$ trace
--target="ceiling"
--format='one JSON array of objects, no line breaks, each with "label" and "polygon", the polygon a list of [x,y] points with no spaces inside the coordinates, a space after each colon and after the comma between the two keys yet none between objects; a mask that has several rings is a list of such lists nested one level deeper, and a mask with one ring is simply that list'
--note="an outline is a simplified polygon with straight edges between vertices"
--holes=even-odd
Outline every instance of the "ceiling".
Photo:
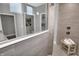
[{"label": "ceiling", "polygon": [[33,6],[36,7],[37,7],[44,4],[45,3],[28,3],[28,4]]}]

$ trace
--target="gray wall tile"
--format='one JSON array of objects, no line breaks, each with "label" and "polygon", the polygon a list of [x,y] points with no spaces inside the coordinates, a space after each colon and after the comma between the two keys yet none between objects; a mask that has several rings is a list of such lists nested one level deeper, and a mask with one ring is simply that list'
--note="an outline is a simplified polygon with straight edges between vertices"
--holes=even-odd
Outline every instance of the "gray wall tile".
[{"label": "gray wall tile", "polygon": [[[58,44],[61,44],[60,41],[65,38],[70,38],[74,41],[79,45],[79,4],[69,4],[63,3],[65,4],[59,4],[59,13],[58,26],[58,31],[57,40]],[[70,26],[72,28],[69,30],[65,29],[68,27],[66,26]],[[68,31],[70,31],[70,35],[66,35],[67,30]],[[79,51],[79,48],[78,49]],[[79,53],[79,52],[78,51],[78,53]]]}]

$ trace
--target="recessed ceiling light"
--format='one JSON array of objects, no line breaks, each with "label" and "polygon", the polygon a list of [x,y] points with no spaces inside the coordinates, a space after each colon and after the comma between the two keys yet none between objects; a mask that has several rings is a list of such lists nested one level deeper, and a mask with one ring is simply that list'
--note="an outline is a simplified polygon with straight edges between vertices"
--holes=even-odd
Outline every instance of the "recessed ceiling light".
[{"label": "recessed ceiling light", "polygon": [[37,15],[39,15],[39,12],[36,12]]}]

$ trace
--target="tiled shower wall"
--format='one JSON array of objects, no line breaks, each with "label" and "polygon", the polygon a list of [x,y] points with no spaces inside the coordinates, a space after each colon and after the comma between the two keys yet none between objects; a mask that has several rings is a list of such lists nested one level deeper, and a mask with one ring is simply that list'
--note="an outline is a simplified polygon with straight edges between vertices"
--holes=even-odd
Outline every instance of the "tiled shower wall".
[{"label": "tiled shower wall", "polygon": [[[73,4],[75,3],[70,4],[64,3],[65,4],[61,3],[63,4],[59,4],[59,15],[58,19],[59,17],[58,21],[58,25],[57,38],[57,43],[60,44],[60,41],[65,38],[70,38],[75,41],[78,45],[79,47],[79,4]],[[72,28],[69,30],[67,30],[67,26],[70,26]],[[70,35],[67,35],[66,32],[69,31],[70,33]],[[79,52],[78,50],[78,54],[79,56]],[[79,51],[79,48],[78,49]]]}]

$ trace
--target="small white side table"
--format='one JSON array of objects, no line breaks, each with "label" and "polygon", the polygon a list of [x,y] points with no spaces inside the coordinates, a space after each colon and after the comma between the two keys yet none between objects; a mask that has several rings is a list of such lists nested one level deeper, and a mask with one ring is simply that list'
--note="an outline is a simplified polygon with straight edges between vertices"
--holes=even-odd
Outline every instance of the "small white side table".
[{"label": "small white side table", "polygon": [[66,51],[68,55],[75,54],[76,54],[76,48],[77,46],[75,42],[70,39],[63,39],[65,40],[61,40],[62,48]]}]

